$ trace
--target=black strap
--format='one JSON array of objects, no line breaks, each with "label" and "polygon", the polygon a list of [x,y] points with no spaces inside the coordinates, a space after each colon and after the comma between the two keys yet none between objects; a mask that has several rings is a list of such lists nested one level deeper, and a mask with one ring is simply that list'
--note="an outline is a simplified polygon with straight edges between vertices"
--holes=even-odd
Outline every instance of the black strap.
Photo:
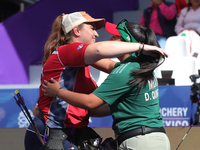
[{"label": "black strap", "polygon": [[117,139],[118,145],[119,145],[125,140],[132,137],[139,135],[143,135],[148,134],[154,132],[161,132],[165,133],[165,129],[163,127],[159,128],[153,128],[142,126],[140,128],[134,129],[123,133],[119,135]]},{"label": "black strap", "polygon": [[37,116],[45,125],[45,121],[44,117],[43,112],[39,109],[37,113]]}]

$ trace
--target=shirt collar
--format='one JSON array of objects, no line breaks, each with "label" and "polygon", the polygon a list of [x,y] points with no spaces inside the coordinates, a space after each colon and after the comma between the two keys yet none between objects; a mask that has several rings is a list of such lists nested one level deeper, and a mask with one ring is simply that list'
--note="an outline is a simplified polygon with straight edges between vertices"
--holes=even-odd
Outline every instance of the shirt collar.
[{"label": "shirt collar", "polygon": [[131,55],[126,58],[126,59],[121,62],[116,63],[115,68],[121,65],[122,64],[130,62],[136,62],[137,61],[137,57],[139,57],[135,54],[137,53],[132,53]]}]

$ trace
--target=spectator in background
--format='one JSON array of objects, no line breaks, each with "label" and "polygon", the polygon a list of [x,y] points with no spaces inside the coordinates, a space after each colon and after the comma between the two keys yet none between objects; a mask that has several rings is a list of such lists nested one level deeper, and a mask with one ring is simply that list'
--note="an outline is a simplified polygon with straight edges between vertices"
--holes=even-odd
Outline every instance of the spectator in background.
[{"label": "spectator in background", "polygon": [[179,37],[180,36],[181,36],[186,38],[186,42],[187,48],[190,52],[191,56],[196,57],[197,57],[198,54],[200,50],[200,0],[189,0],[188,7],[182,9],[176,25],[175,27],[175,31]]},{"label": "spectator in background", "polygon": [[188,0],[175,0],[175,3],[177,7],[178,11],[177,17],[178,16],[179,18],[180,12],[183,8],[188,6]]},{"label": "spectator in background", "polygon": [[163,49],[165,48],[165,44],[168,37],[176,35],[175,31],[174,33],[174,28],[176,24],[177,19],[176,18],[177,13],[177,9],[175,4],[170,2],[166,2],[165,0],[150,0],[152,1],[152,5],[145,9],[142,15],[142,17],[140,21],[140,25],[151,28],[154,32],[156,35],[156,36],[161,48]]}]

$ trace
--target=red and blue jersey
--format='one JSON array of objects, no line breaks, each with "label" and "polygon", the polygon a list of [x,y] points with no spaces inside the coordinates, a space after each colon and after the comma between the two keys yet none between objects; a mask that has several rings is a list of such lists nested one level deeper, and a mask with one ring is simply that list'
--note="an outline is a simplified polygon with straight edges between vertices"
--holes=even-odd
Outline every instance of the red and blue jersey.
[{"label": "red and blue jersey", "polygon": [[[60,83],[61,87],[68,90],[80,93],[88,94],[94,91],[97,87],[96,83],[92,78],[90,72],[89,66],[85,66],[84,58],[85,50],[88,44],[78,43],[74,43],[59,47],[56,51],[54,51],[45,64],[42,71],[41,78],[41,85],[44,83],[44,80],[50,81],[51,78],[53,78]],[[51,128],[69,128],[73,126],[80,128],[87,127],[89,118],[88,110],[83,109],[75,107],[56,97],[54,98],[45,96],[42,90],[42,85],[40,88],[40,96],[38,102],[39,107],[42,111],[47,125]]]}]

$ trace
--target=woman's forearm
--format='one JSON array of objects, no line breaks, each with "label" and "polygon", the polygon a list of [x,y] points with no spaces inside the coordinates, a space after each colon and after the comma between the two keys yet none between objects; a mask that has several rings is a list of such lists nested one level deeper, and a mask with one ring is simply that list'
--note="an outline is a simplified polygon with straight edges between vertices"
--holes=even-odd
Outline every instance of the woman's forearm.
[{"label": "woman's forearm", "polygon": [[72,92],[68,90],[62,89],[60,89],[57,94],[57,96],[61,99],[74,106],[77,107],[89,110],[92,109],[93,109],[100,106],[104,104],[103,100],[99,101],[97,96],[93,94],[84,94],[80,93]]},{"label": "woman's forearm", "polygon": [[91,93],[92,94],[86,94],[74,92],[64,89],[61,88],[60,84],[56,80],[52,78],[51,81],[51,82],[44,80],[44,84],[42,84],[42,91],[43,91],[45,96],[52,97],[58,97],[64,101],[65,101],[70,104],[76,107],[77,107],[89,110],[92,109],[96,108],[106,103],[101,99],[95,95]]},{"label": "woman's forearm", "polygon": [[[126,54],[130,54],[138,51],[141,44],[139,43],[118,42],[116,42],[118,41],[103,41],[105,42],[100,42],[92,44],[91,44],[86,48],[85,55],[85,62],[87,65],[92,64],[97,61],[103,58],[109,58],[121,56]],[[156,51],[157,52],[161,53],[163,55],[167,55],[163,50],[155,46],[145,45],[144,44],[143,53],[147,55],[151,55],[151,53]]]}]

